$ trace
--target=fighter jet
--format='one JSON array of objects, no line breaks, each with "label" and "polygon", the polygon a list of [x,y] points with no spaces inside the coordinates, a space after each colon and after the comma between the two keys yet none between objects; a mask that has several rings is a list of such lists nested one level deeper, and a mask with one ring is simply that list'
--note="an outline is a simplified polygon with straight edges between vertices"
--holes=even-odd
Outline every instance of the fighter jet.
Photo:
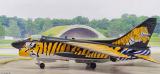
[{"label": "fighter jet", "polygon": [[110,61],[116,62],[117,61],[130,60],[137,59],[141,59],[156,63],[158,63],[158,62],[150,57],[151,53],[150,48],[148,45],[148,43],[151,37],[153,32],[156,25],[156,18],[149,18],[131,30],[129,32],[118,38],[110,40],[85,40],[73,38],[72,39],[62,38],[53,37],[43,36],[34,37],[34,36],[28,38],[23,40],[17,41],[12,43],[12,46],[18,49],[19,49],[19,54],[20,56],[24,56],[31,57],[37,61],[37,65],[42,69],[46,68],[44,62],[53,62],[57,60],[73,60],[78,63],[85,63],[87,69],[95,69],[96,67],[96,63],[102,63]]}]

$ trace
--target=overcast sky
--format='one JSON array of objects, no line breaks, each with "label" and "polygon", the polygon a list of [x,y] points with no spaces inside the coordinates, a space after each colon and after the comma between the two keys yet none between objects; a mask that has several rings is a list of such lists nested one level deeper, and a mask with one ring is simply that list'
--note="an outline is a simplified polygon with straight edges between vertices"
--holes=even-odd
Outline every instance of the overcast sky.
[{"label": "overcast sky", "polygon": [[160,17],[160,0],[0,0],[0,15],[15,16],[17,16],[23,18],[35,18],[39,17],[46,18],[46,17],[53,18],[72,18],[76,16],[85,16],[91,19],[111,18],[115,18],[120,17],[123,13],[135,14],[139,16],[143,15],[148,16],[159,15]]}]

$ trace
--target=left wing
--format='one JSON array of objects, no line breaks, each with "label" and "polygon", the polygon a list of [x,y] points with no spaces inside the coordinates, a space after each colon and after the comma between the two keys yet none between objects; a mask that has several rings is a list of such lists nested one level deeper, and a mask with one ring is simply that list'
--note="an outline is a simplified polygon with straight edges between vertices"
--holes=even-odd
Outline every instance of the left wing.
[{"label": "left wing", "polygon": [[75,46],[82,48],[84,48],[90,51],[92,51],[100,53],[106,54],[111,56],[120,57],[128,58],[128,56],[117,51],[115,51],[120,49],[120,47],[115,47],[115,48],[107,46],[108,45],[99,44],[89,43],[75,42],[64,42],[64,43]]}]

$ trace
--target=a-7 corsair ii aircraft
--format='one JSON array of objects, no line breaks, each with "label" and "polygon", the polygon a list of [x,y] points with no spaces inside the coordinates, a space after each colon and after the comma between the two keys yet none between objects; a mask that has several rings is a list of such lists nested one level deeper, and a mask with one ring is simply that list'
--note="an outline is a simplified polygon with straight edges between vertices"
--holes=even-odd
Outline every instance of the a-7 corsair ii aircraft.
[{"label": "a-7 corsair ii aircraft", "polygon": [[96,68],[96,63],[100,63],[105,62],[108,60],[110,60],[114,62],[117,61],[124,60],[143,59],[152,62],[159,63],[150,57],[151,52],[148,46],[147,46],[156,25],[156,18],[150,18],[143,22],[139,25],[134,28],[126,34],[116,39],[110,40],[84,40],[60,38],[52,37],[42,36],[38,39],[33,39],[35,38],[31,37],[25,40],[17,41],[12,43],[12,46],[18,49],[19,49],[19,55],[22,56],[29,56],[36,59],[38,63],[37,64],[41,67],[39,68],[44,69],[45,65],[43,62],[52,62],[56,60],[74,60],[78,63],[85,63],[87,64],[87,68],[94,69]]}]

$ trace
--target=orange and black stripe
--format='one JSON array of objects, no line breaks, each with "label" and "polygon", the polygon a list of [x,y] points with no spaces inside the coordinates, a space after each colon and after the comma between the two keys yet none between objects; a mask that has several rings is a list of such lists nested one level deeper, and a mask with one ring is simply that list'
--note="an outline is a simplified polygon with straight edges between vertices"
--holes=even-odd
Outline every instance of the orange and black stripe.
[{"label": "orange and black stripe", "polygon": [[50,56],[56,54],[54,53],[65,52],[71,52],[77,55],[83,55],[87,58],[106,58],[107,55],[100,53],[92,51],[90,51],[84,48],[82,48],[75,46],[70,45],[65,43],[60,42],[56,41],[58,42],[41,42],[37,43],[40,45],[36,46],[37,50],[37,56],[39,56],[41,54],[45,54],[46,56]]}]

